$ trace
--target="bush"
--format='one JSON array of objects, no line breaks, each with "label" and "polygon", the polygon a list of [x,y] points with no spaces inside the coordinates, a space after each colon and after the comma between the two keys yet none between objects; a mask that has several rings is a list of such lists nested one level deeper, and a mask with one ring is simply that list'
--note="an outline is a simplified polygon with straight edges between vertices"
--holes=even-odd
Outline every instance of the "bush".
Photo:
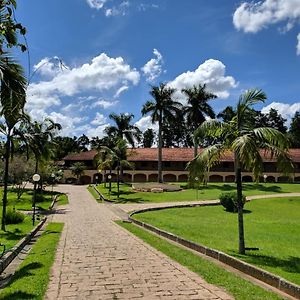
[{"label": "bush", "polygon": [[[221,205],[225,208],[226,211],[231,212],[237,212],[237,193],[235,192],[231,192],[229,193],[222,193],[219,198],[220,200]],[[246,201],[246,197],[243,195],[242,197],[243,205],[243,207]]]},{"label": "bush", "polygon": [[23,222],[25,217],[24,214],[21,213],[17,211],[12,210],[8,210],[6,214],[6,224],[16,224],[21,223]]},{"label": "bush", "polygon": [[36,196],[35,201],[36,203],[41,202],[47,201],[46,197],[42,194],[37,193]]}]

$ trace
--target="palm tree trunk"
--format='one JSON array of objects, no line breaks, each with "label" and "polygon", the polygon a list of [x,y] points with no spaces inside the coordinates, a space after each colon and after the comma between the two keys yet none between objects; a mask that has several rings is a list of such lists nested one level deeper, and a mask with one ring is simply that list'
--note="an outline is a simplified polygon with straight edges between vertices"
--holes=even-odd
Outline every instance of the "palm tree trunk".
[{"label": "palm tree trunk", "polygon": [[9,167],[10,151],[11,147],[10,146],[11,141],[10,130],[11,132],[10,128],[8,128],[8,132],[6,144],[5,159],[4,181],[3,198],[2,202],[3,206],[2,211],[2,217],[1,230],[6,231],[6,212],[7,202],[8,182],[8,175]]},{"label": "palm tree trunk", "polygon": [[245,254],[245,244],[244,231],[243,210],[242,188],[242,183],[241,168],[240,163],[238,159],[235,154],[235,171],[236,179],[237,199],[238,218],[238,222],[239,242],[239,254]]},{"label": "palm tree trunk", "polygon": [[162,183],[163,182],[162,177],[162,116],[160,113],[159,121],[158,138],[158,183]]},{"label": "palm tree trunk", "polygon": [[120,185],[120,163],[118,160],[117,171],[117,197],[119,200],[120,187],[119,189]]}]

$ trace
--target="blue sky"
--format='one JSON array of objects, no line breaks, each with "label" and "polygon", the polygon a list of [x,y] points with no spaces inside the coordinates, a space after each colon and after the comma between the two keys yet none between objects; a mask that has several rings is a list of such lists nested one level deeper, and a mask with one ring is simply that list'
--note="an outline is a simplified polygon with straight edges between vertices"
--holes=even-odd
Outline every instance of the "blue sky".
[{"label": "blue sky", "polygon": [[151,126],[149,118],[140,116],[141,106],[150,98],[149,94],[150,86],[165,82],[178,89],[175,97],[184,103],[184,98],[180,92],[181,88],[190,87],[194,84],[206,83],[209,89],[220,97],[210,102],[217,113],[228,105],[234,105],[242,92],[249,88],[257,87],[262,89],[268,94],[268,100],[264,105],[256,108],[266,112],[273,106],[289,120],[300,107],[300,88],[299,81],[300,59],[300,0],[271,0],[244,2],[233,0],[184,0],[62,0],[30,0],[18,2],[17,20],[27,27],[30,59],[30,69],[27,55],[18,53],[18,58],[25,68],[31,82],[29,86],[26,109],[36,120],[48,116],[63,125],[63,135],[79,135],[83,133],[89,136],[103,136],[103,130],[110,121],[108,115],[112,112],[118,113],[127,112],[135,114],[135,120],[142,130]]}]

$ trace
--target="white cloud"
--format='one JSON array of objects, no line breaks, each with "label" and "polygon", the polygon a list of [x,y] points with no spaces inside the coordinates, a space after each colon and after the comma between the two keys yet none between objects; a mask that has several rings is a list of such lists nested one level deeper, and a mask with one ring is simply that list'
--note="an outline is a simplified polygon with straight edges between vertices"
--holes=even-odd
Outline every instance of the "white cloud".
[{"label": "white cloud", "polygon": [[142,70],[147,79],[145,79],[149,82],[152,82],[157,78],[159,77],[163,70],[162,71],[163,58],[161,54],[157,49],[153,49],[153,53],[155,57],[155,58],[150,59],[142,68]]},{"label": "white cloud", "polygon": [[98,125],[103,125],[106,121],[106,117],[104,115],[97,112],[95,117],[93,121],[90,123],[93,125],[100,126]]},{"label": "white cloud", "polygon": [[93,137],[97,137],[101,138],[104,137],[105,133],[104,132],[105,128],[111,124],[106,124],[100,125],[96,127],[93,127],[88,124],[78,127],[77,130],[80,134],[84,134],[90,138]]},{"label": "white cloud", "polygon": [[88,4],[91,8],[94,8],[98,10],[103,8],[104,4],[108,1],[106,0],[86,0]]},{"label": "white cloud", "polygon": [[[233,23],[236,29],[241,30],[248,33],[255,33],[269,26],[269,25],[281,23],[286,21],[286,25],[278,29],[281,33],[285,33],[293,28],[300,20],[300,0],[263,0],[265,1],[251,2],[243,2],[235,11],[233,17]],[[299,44],[299,34],[298,36],[298,41],[297,54],[300,55]]]},{"label": "white cloud", "polygon": [[142,3],[138,6],[138,10],[145,12],[146,10],[151,9],[158,9],[159,7],[159,5],[155,4],[148,4]]},{"label": "white cloud", "polygon": [[294,116],[295,112],[299,111],[300,109],[300,105],[299,101],[298,103],[289,104],[277,102],[272,102],[272,103],[263,108],[262,108],[261,112],[264,113],[269,113],[270,109],[272,108],[277,110],[279,114],[281,114],[283,118],[287,119],[288,124],[293,116]]},{"label": "white cloud", "polygon": [[178,76],[172,81],[168,83],[168,85],[178,90],[177,96],[182,99],[183,95],[180,93],[181,89],[186,88],[190,88],[195,85],[206,84],[208,90],[216,95],[220,98],[227,98],[229,95],[229,90],[236,87],[237,83],[232,76],[225,76],[226,67],[221,61],[212,59],[208,59],[202,64],[194,71],[188,71]]},{"label": "white cloud", "polygon": [[119,102],[117,101],[109,101],[101,99],[91,104],[92,109],[93,108],[100,107],[106,109],[111,107],[117,104]]},{"label": "white cloud", "polygon": [[127,11],[127,10],[130,5],[129,1],[123,1],[120,5],[111,7],[112,8],[107,8],[105,11],[105,15],[108,17],[122,15],[126,15]]},{"label": "white cloud", "polygon": [[64,70],[68,68],[63,61],[56,56],[52,58],[44,57],[40,62],[33,66],[34,73],[39,73],[44,76],[53,77],[57,75]]},{"label": "white cloud", "polygon": [[136,126],[143,132],[148,129],[150,128],[157,132],[158,130],[158,123],[154,123],[154,125],[151,120],[151,116],[145,116],[143,117],[135,123],[135,127]]},{"label": "white cloud", "polygon": [[300,55],[300,32],[297,36],[297,46],[296,47],[297,51],[297,55]]},{"label": "white cloud", "polygon": [[252,2],[244,2],[238,7],[234,13],[233,17],[233,21],[234,25],[238,30],[242,30],[246,32],[252,32],[254,33],[272,24],[278,23],[284,21],[288,21],[288,29],[292,29],[293,23],[300,20],[300,0],[264,0],[266,1]]},{"label": "white cloud", "polygon": [[116,93],[115,92],[114,98],[119,98],[117,97],[121,96],[119,95],[130,88],[127,86],[123,86],[119,88]]}]

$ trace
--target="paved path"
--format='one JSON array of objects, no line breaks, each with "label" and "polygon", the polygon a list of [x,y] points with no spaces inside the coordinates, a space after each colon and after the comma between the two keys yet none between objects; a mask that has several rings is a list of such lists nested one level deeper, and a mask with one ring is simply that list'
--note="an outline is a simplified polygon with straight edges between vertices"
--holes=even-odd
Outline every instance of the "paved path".
[{"label": "paved path", "polygon": [[58,186],[58,190],[68,193],[70,204],[53,217],[53,221],[61,221],[66,223],[62,234],[45,299],[143,299],[234,299],[222,290],[205,282],[202,278],[173,261],[163,254],[157,251],[114,223],[112,221],[118,218],[109,208],[107,204],[97,204],[84,187],[80,186]]}]

